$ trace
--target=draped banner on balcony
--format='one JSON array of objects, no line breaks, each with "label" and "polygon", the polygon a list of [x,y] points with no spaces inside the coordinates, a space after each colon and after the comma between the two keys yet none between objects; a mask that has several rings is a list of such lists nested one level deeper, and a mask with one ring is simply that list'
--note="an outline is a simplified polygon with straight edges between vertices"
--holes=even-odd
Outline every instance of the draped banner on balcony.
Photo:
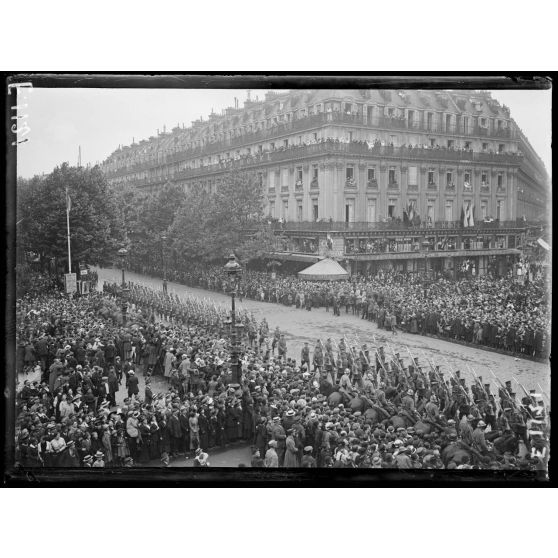
[{"label": "draped banner on balcony", "polygon": [[469,201],[463,205],[461,215],[461,219],[464,228],[473,227],[475,226],[474,218],[474,214],[475,206]]},{"label": "draped banner on balcony", "polygon": [[404,224],[409,225],[416,225],[416,226],[420,225],[421,219],[416,209],[416,201],[410,201],[407,206],[407,208],[403,210],[403,220]]}]

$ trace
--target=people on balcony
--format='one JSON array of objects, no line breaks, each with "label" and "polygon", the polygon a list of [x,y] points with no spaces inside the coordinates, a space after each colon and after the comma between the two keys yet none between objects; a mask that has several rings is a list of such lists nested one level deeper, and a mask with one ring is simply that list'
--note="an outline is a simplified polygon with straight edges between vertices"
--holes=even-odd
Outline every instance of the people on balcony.
[{"label": "people on balcony", "polygon": [[[187,175],[196,170],[224,170],[256,163],[268,160],[271,153],[293,153],[298,150],[305,149],[314,145],[322,145],[333,148],[344,146],[350,146],[351,153],[356,149],[363,153],[393,154],[397,150],[399,154],[412,156],[433,151],[459,154],[468,153],[473,153],[473,149],[462,147],[431,145],[410,145],[403,144],[397,148],[392,142],[386,144],[377,138],[372,142],[361,140],[344,141],[339,138],[321,138],[308,142],[278,146],[273,145],[270,149],[263,149],[255,154],[251,152],[242,154],[236,153],[232,156],[226,157],[220,157],[218,161],[213,163],[200,161],[197,165],[191,161],[177,173]],[[495,152],[490,150],[485,153],[491,157],[507,156],[511,155],[522,156],[521,152]],[[132,172],[136,168],[126,165],[110,173],[109,176]],[[158,164],[154,158],[153,165]]]}]

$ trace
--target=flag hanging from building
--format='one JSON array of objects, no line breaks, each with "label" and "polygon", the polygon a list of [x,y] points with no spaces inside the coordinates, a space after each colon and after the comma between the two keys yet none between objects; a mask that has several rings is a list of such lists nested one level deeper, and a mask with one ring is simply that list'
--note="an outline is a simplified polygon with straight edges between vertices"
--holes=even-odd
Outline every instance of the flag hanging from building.
[{"label": "flag hanging from building", "polygon": [[474,213],[475,205],[470,202],[469,202],[468,208],[469,206],[469,219],[468,221],[469,227],[473,227],[475,226],[474,219]]},{"label": "flag hanging from building", "polygon": [[407,226],[411,223],[410,222],[408,216],[407,209],[404,209],[403,212],[403,224]]},{"label": "flag hanging from building", "polygon": [[417,210],[416,209],[416,201],[411,201],[409,204],[408,216],[411,223],[416,226],[420,226],[421,222],[421,219],[419,214]]}]

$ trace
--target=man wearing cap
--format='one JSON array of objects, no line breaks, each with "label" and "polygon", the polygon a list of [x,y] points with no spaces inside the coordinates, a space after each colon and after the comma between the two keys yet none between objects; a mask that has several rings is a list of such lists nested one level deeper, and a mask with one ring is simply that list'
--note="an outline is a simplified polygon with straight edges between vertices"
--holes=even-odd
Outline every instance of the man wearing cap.
[{"label": "man wearing cap", "polygon": [[438,405],[438,400],[436,395],[431,395],[429,402],[425,406],[426,418],[425,420],[438,426],[443,427],[440,423],[439,419],[440,413]]},{"label": "man wearing cap", "polygon": [[350,368],[345,368],[344,372],[340,379],[339,384],[339,392],[348,395],[352,395],[354,388],[351,382],[350,375]]},{"label": "man wearing cap", "polygon": [[133,396],[137,397],[139,393],[139,379],[135,374],[134,370],[130,369],[128,374],[129,374],[127,383],[128,391],[128,395],[130,398]]},{"label": "man wearing cap", "polygon": [[110,366],[107,378],[108,388],[108,397],[111,405],[114,406],[116,405],[116,394],[119,390],[119,384],[118,380],[114,366]]},{"label": "man wearing cap", "polygon": [[410,456],[411,451],[410,447],[402,447],[395,453],[395,461],[397,468],[402,469],[409,469],[413,468],[413,465]]},{"label": "man wearing cap", "polygon": [[254,438],[254,446],[260,450],[260,456],[263,455],[265,456],[266,451],[267,443],[269,439],[267,425],[267,419],[264,415],[259,420],[259,422],[256,427]]},{"label": "man wearing cap", "polygon": [[286,358],[287,352],[287,343],[284,334],[281,334],[279,339],[278,348],[278,354],[282,362],[284,362]]},{"label": "man wearing cap", "polygon": [[275,450],[277,454],[278,460],[278,466],[282,468],[286,449],[286,434],[284,429],[280,421],[280,416],[273,417],[273,424],[270,431],[271,436],[272,440],[276,442]]},{"label": "man wearing cap", "polygon": [[305,363],[309,369],[310,363],[310,350],[308,344],[308,342],[305,342],[303,347],[301,351],[301,368]]},{"label": "man wearing cap", "polygon": [[477,427],[474,431],[472,435],[472,447],[481,454],[486,455],[489,451],[485,438],[484,431],[486,427],[486,423],[484,421],[480,420],[477,425]]}]

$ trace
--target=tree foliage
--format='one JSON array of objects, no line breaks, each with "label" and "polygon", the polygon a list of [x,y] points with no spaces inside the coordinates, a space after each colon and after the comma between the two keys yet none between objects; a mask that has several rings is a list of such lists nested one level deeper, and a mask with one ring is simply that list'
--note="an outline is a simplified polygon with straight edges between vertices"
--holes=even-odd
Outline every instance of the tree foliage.
[{"label": "tree foliage", "polygon": [[99,168],[70,167],[66,162],[45,177],[36,177],[30,180],[19,179],[18,184],[17,201],[18,221],[17,242],[24,251],[38,254],[43,264],[51,258],[56,258],[60,261],[67,261],[66,187],[71,201],[70,221],[71,241],[71,249],[73,264],[80,262],[95,264],[107,261],[107,255],[115,252],[123,237],[123,228],[118,214],[115,197],[111,194],[104,176]]},{"label": "tree foliage", "polygon": [[167,265],[182,268],[191,260],[206,262],[221,261],[232,251],[244,262],[261,257],[273,249],[273,233],[263,223],[263,202],[262,187],[258,176],[253,173],[233,171],[224,176],[213,191],[202,184],[194,185],[187,193],[183,187],[169,182],[152,193],[133,186],[110,189],[98,167],[90,169],[69,167],[66,163],[47,176],[18,181],[18,241],[24,250],[38,254],[43,262],[54,257],[63,262],[67,259],[65,190],[67,185],[72,202],[70,217],[72,259],[92,264],[114,262],[117,249],[124,246],[128,249],[129,264],[139,270],[143,265],[162,268],[165,254]]},{"label": "tree foliage", "polygon": [[[222,179],[215,192],[208,192],[203,189],[195,189],[188,195],[178,211],[169,232],[169,237],[173,239],[172,249],[176,260],[195,259],[205,261],[221,260],[234,250],[244,261],[257,257],[270,247],[268,236],[264,232],[262,224],[263,206],[262,188],[257,176],[253,173],[233,171]],[[257,229],[247,236],[246,230],[253,227]]]}]

